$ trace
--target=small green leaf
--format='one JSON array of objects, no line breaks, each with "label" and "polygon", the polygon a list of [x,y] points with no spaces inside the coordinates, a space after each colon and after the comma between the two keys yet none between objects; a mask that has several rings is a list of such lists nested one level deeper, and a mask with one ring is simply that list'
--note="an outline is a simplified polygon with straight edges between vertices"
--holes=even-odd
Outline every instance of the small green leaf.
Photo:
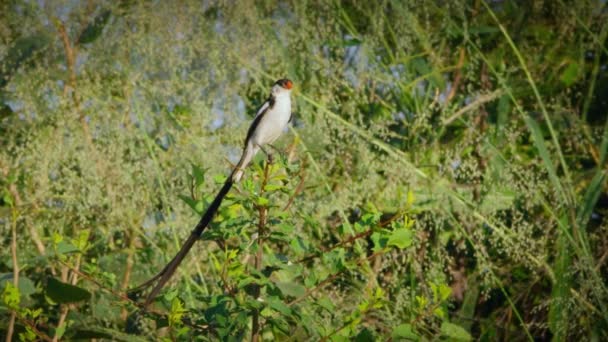
[{"label": "small green leaf", "polygon": [[375,341],[376,339],[371,331],[367,328],[363,328],[356,336],[354,339],[355,342],[362,342]]},{"label": "small green leaf", "polygon": [[410,189],[407,193],[407,198],[406,202],[408,206],[412,206],[414,204],[415,200],[415,196],[414,192]]},{"label": "small green leaf", "polygon": [[190,164],[192,165],[192,176],[194,180],[197,187],[203,184],[204,182],[206,170],[205,170],[194,164]]},{"label": "small green leaf", "polygon": [[60,241],[57,246],[57,252],[60,254],[69,254],[76,253],[80,251],[77,247],[70,243],[66,241]]},{"label": "small green leaf", "polygon": [[420,339],[419,335],[415,332],[410,324],[404,323],[406,324],[401,324],[394,328],[392,334],[393,339],[399,340],[404,339],[413,341],[417,341]]},{"label": "small green leaf", "polygon": [[276,282],[275,284],[281,291],[284,295],[295,297],[300,297],[304,295],[306,291],[305,287],[297,283],[293,282]]},{"label": "small green leaf", "polygon": [[66,322],[63,323],[55,329],[54,337],[60,340],[64,334],[66,330]]},{"label": "small green leaf", "polygon": [[9,206],[9,207],[13,207],[14,203],[12,199],[12,198],[11,194],[7,191],[5,191],[2,197],[3,202]]},{"label": "small green leaf", "polygon": [[315,301],[316,304],[320,306],[326,310],[331,313],[335,310],[335,307],[333,303],[329,298],[324,296],[324,297],[321,298]]},{"label": "small green leaf", "polygon": [[373,250],[374,252],[378,252],[386,248],[388,240],[388,236],[386,232],[384,231],[380,232],[375,232],[371,235],[371,239],[373,243]]},{"label": "small green leaf", "polygon": [[568,87],[570,86],[576,82],[580,74],[581,68],[578,62],[572,62],[568,64],[568,65],[562,73],[560,77],[560,80]]},{"label": "small green leaf", "polygon": [[264,206],[268,205],[269,201],[267,198],[260,196],[258,196],[256,200],[256,204],[259,206]]},{"label": "small green leaf", "polygon": [[448,285],[444,284],[440,284],[438,288],[438,290],[440,298],[441,301],[445,301],[448,299],[452,292],[452,290]]},{"label": "small green leaf", "polygon": [[365,225],[372,225],[377,223],[380,219],[380,213],[374,212],[376,213],[368,213],[364,214],[361,218],[361,222]]},{"label": "small green leaf", "polygon": [[271,192],[282,189],[285,187],[282,185],[268,184],[265,186],[265,190],[269,192]]},{"label": "small green leaf", "polygon": [[607,177],[607,171],[601,170],[596,173],[594,177],[591,181],[585,193],[581,204],[578,210],[576,218],[578,223],[581,227],[584,227],[591,216],[592,212],[595,207],[602,192],[603,186]]},{"label": "small green leaf", "polygon": [[448,338],[453,341],[468,341],[472,340],[470,335],[465,329],[458,325],[451,323],[447,322],[443,322],[441,326],[441,335]]},{"label": "small green leaf", "polygon": [[409,229],[404,228],[400,228],[393,231],[390,236],[387,242],[388,246],[395,246],[401,249],[407,248],[412,245],[413,232]]},{"label": "small green leaf", "polygon": [[8,307],[12,309],[17,309],[20,303],[20,292],[18,288],[14,286],[12,282],[6,282],[2,295],[2,302]]},{"label": "small green leaf", "polygon": [[292,309],[277,297],[269,297],[268,300],[269,307],[278,312],[284,315],[288,316],[292,314]]},{"label": "small green leaf", "polygon": [[203,201],[198,201],[184,195],[178,195],[178,197],[182,200],[192,209],[199,214],[201,214],[202,213],[204,209],[204,205]]},{"label": "small green leaf", "polygon": [[226,180],[226,176],[219,174],[213,177],[215,183],[218,184],[223,184]]},{"label": "small green leaf", "polygon": [[[23,276],[19,276],[18,289],[21,297],[26,297],[36,292],[36,287],[33,281],[27,277]],[[0,289],[4,288],[7,283],[13,283],[13,273],[5,273],[0,275]]]},{"label": "small green leaf", "polygon": [[174,297],[171,302],[171,310],[168,317],[169,325],[172,327],[180,327],[182,324],[182,319],[184,315],[187,311],[184,306],[184,304],[178,297]]},{"label": "small green leaf", "polygon": [[91,293],[84,289],[70,284],[64,283],[54,278],[49,278],[47,284],[46,293],[54,302],[61,303],[70,303],[82,301],[87,300],[91,297]]},{"label": "small green leaf", "polygon": [[438,307],[433,310],[433,314],[437,317],[441,319],[444,319],[445,317],[445,312],[443,308],[439,307]]}]

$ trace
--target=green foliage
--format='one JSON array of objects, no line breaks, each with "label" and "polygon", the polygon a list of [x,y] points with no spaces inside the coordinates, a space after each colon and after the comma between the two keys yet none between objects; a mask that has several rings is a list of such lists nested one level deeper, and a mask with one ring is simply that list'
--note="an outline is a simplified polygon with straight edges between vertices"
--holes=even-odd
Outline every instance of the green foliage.
[{"label": "green foliage", "polygon": [[46,287],[46,295],[56,303],[69,303],[82,301],[87,300],[91,297],[91,293],[86,290],[79,287],[64,283],[54,278],[49,278]]},{"label": "green foliage", "polygon": [[[81,339],[146,340],[464,340],[608,340],[607,236],[608,76],[608,21],[605,1],[437,1],[204,2],[63,1],[41,2],[16,0],[0,2],[0,300],[0,335],[23,340]],[[284,76],[295,80],[293,128],[278,141],[273,165],[265,162],[262,152],[225,199],[216,218],[151,309],[143,312],[125,291],[155,274],[170,259],[213,199],[239,155],[249,123],[273,81]]]}]

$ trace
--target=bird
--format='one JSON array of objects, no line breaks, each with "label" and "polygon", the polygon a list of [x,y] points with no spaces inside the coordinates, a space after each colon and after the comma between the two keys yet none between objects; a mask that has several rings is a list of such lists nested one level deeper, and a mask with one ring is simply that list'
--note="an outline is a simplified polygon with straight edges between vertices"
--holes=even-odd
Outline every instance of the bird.
[{"label": "bird", "polygon": [[293,87],[292,81],[288,79],[281,79],[276,81],[271,90],[271,94],[258,111],[248,131],[245,141],[242,155],[232,175],[233,182],[239,182],[242,177],[244,170],[261,148],[267,155],[269,155],[263,146],[274,142],[286,128],[292,117],[291,110],[291,91]]},{"label": "bird", "polygon": [[293,86],[293,82],[285,77],[276,81],[271,88],[271,92],[268,98],[257,111],[256,115],[249,128],[244,143],[243,152],[241,157],[215,198],[201,218],[196,226],[173,259],[155,276],[137,287],[130,290],[133,295],[147,288],[156,282],[154,287],[147,296],[143,305],[144,309],[152,302],[177,269],[194,244],[200,237],[217,212],[222,201],[233,185],[241,180],[245,169],[260,149],[270,157],[270,155],[263,147],[272,143],[284,132],[292,117],[291,108],[291,93]]}]

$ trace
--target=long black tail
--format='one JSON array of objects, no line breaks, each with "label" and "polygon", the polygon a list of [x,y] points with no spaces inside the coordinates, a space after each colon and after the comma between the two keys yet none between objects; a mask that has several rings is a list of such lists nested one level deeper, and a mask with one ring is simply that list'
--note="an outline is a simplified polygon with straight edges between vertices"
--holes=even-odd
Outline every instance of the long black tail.
[{"label": "long black tail", "polygon": [[146,298],[144,305],[145,308],[150,304],[174,273],[194,244],[200,237],[201,235],[213,218],[225,196],[233,186],[232,173],[227,179],[223,186],[188,238],[184,243],[179,251],[173,259],[154,277],[130,291],[131,292],[139,292],[149,287],[156,281],[159,280]]}]

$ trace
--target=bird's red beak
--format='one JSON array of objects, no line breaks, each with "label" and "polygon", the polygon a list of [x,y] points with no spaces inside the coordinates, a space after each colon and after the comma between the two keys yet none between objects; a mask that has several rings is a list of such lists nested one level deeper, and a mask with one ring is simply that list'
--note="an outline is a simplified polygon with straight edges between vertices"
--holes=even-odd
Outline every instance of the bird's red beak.
[{"label": "bird's red beak", "polygon": [[285,88],[289,90],[292,89],[293,85],[292,81],[288,80],[287,80],[285,84]]}]

